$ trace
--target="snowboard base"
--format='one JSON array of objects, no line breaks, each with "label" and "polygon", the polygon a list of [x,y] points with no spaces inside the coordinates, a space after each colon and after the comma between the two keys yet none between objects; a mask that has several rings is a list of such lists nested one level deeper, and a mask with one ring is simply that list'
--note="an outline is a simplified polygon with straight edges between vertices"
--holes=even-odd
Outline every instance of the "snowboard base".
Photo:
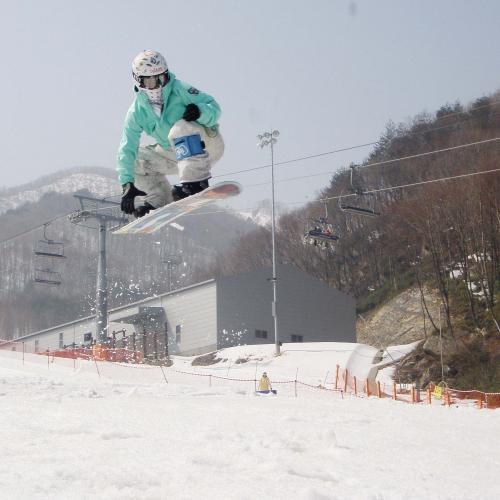
[{"label": "snowboard base", "polygon": [[148,214],[129,223],[114,231],[113,234],[123,235],[124,234],[148,234],[156,232],[161,228],[173,222],[177,219],[207,204],[241,194],[242,188],[238,182],[225,181],[214,185],[201,192],[159,208],[152,211]]}]

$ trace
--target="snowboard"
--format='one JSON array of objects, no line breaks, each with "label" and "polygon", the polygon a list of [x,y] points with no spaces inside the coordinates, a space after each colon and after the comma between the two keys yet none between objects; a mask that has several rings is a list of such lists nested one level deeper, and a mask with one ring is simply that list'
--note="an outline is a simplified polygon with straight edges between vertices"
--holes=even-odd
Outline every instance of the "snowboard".
[{"label": "snowboard", "polygon": [[149,234],[157,231],[161,228],[173,222],[177,219],[193,211],[210,203],[225,199],[240,194],[242,190],[241,184],[235,182],[225,181],[214,185],[196,194],[151,211],[150,213],[127,224],[114,231],[113,234]]}]

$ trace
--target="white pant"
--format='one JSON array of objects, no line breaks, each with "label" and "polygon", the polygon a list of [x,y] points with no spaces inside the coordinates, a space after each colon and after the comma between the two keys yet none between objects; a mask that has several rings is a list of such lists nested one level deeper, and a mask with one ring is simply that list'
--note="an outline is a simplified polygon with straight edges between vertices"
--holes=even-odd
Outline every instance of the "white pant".
[{"label": "white pant", "polygon": [[146,202],[156,208],[160,207],[172,202],[171,186],[166,176],[178,174],[180,182],[196,182],[211,178],[211,166],[222,157],[224,150],[223,138],[216,128],[208,129],[195,122],[188,122],[184,120],[180,120],[173,125],[168,137],[172,145],[177,137],[199,134],[205,145],[205,153],[193,156],[177,161],[175,151],[171,148],[166,150],[158,144],[140,147],[135,165],[135,186],[148,194],[144,196],[135,197],[134,203],[137,208]]}]

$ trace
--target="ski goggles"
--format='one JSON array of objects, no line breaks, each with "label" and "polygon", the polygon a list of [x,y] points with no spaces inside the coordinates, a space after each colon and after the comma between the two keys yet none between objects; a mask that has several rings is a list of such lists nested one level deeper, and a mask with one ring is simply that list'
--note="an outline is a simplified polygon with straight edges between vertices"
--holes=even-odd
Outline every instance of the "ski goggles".
[{"label": "ski goggles", "polygon": [[152,90],[165,86],[168,82],[170,78],[167,70],[166,72],[157,75],[145,76],[140,76],[136,77],[140,87],[145,89]]}]

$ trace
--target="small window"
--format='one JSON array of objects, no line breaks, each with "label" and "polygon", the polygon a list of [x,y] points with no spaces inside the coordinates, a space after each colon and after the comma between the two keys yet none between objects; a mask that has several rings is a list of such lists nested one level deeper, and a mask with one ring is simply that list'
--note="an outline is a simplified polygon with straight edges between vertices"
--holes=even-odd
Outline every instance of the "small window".
[{"label": "small window", "polygon": [[16,346],[15,346],[11,348],[12,351],[16,351]]},{"label": "small window", "polygon": [[85,333],[83,338],[85,343],[91,343],[92,341],[92,333]]},{"label": "small window", "polygon": [[35,340],[34,346],[35,352],[36,353],[40,352],[39,351],[39,340]]},{"label": "small window", "polygon": [[176,325],[176,343],[180,343],[181,341],[181,335],[182,325]]},{"label": "small window", "polygon": [[64,347],[64,333],[62,332],[60,333],[59,334],[59,349],[63,349]]},{"label": "small window", "polygon": [[264,330],[255,330],[255,334],[256,338],[260,338],[267,339],[268,337],[268,332]]},{"label": "small window", "polygon": [[291,342],[303,342],[303,336],[301,335],[291,335]]}]

